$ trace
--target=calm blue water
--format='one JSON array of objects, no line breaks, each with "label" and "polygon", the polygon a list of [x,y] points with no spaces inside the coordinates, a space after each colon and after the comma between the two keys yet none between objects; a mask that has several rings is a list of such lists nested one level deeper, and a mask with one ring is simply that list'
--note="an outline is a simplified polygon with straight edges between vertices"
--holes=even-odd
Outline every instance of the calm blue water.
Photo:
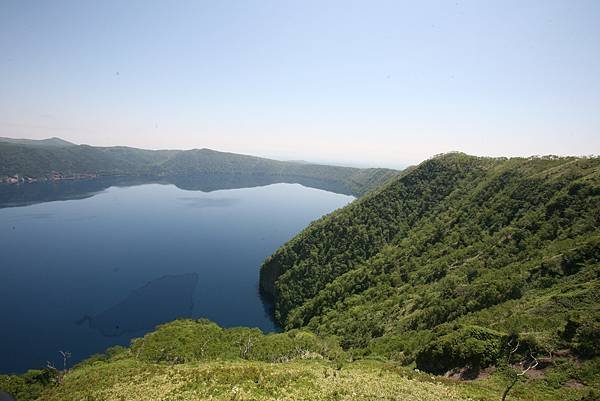
[{"label": "calm blue water", "polygon": [[313,220],[350,202],[353,197],[293,184],[282,183],[250,188],[219,190],[208,192],[184,190],[170,184],[149,184],[101,189],[81,195],[65,184],[70,194],[61,197],[61,185],[52,184],[52,196],[33,184],[21,186],[19,198],[27,198],[27,203],[35,203],[38,190],[40,200],[70,198],[74,200],[52,201],[24,206],[0,208],[0,372],[20,372],[30,368],[45,366],[47,360],[58,361],[58,350],[70,351],[75,362],[115,344],[127,345],[131,338],[139,337],[159,323],[179,317],[205,317],[225,326],[254,326],[266,331],[277,330],[258,292],[258,269],[264,259]]}]

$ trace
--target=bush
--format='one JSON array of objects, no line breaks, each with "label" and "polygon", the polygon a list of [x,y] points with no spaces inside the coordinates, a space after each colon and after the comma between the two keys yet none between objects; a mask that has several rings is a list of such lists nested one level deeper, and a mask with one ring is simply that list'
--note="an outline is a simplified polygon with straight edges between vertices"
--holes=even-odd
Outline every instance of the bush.
[{"label": "bush", "polygon": [[571,344],[574,351],[580,356],[586,358],[592,358],[600,355],[600,322],[596,320],[592,320],[579,325],[576,330]]},{"label": "bush", "polygon": [[239,358],[241,353],[240,349],[242,341],[261,336],[262,332],[258,329],[242,328],[223,329],[216,324],[207,320],[178,320],[158,326],[156,331],[148,334],[142,338],[132,341],[131,354],[142,360],[150,362],[184,363],[193,361],[219,359],[232,359]]},{"label": "bush", "polygon": [[283,362],[297,358],[321,358],[336,359],[343,353],[337,341],[333,338],[324,339],[305,331],[294,330],[284,333],[263,334],[259,329],[239,327],[226,329],[206,320],[179,320],[159,326],[154,332],[132,342],[131,354],[144,361],[153,362],[182,363],[196,361],[219,359],[223,360],[240,359],[257,360],[271,362]]},{"label": "bush", "polygon": [[418,351],[416,355],[416,364],[418,369],[437,374],[442,374],[452,369],[466,367],[475,370],[491,365],[497,360],[501,353],[504,336],[500,333],[493,330],[477,326],[462,326],[452,332],[440,335]]},{"label": "bush", "polygon": [[55,373],[48,369],[41,370],[30,370],[21,375],[0,375],[0,390],[4,391],[14,397],[19,401],[27,401],[37,399],[45,387],[53,383],[54,374]]}]

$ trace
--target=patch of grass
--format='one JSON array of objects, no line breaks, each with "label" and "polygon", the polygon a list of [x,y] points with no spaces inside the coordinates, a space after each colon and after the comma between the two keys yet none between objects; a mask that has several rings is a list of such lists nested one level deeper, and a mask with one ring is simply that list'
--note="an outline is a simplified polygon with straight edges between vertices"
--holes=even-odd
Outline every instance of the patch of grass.
[{"label": "patch of grass", "polygon": [[196,400],[200,399],[227,400],[378,400],[412,400],[416,401],[453,400],[468,400],[459,387],[434,381],[423,381],[405,376],[387,368],[385,364],[370,362],[357,362],[349,364],[342,370],[337,370],[331,362],[302,360],[278,364],[250,361],[215,361],[198,364],[189,363],[170,366],[131,361],[118,361],[83,367],[67,376],[62,385],[47,390],[40,399],[47,401],[103,400],[108,401],[133,400]]}]

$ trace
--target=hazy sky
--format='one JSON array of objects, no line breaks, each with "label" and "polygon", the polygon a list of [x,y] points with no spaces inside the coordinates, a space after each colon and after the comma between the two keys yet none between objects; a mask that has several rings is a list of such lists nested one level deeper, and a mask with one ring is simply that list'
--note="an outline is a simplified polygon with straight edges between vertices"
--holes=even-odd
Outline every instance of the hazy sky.
[{"label": "hazy sky", "polygon": [[600,1],[348,1],[148,1],[54,1],[0,0],[0,136],[40,138],[58,136],[75,142],[96,145],[125,145],[148,148],[208,148],[280,158],[395,166],[416,162],[438,153],[454,150],[480,155],[581,154],[600,153]]}]

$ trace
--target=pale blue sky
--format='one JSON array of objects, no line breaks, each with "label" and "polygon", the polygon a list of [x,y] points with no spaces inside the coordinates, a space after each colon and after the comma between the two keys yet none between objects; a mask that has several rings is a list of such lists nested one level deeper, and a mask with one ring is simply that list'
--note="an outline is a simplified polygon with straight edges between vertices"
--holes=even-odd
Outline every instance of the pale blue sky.
[{"label": "pale blue sky", "polygon": [[278,158],[393,166],[412,163],[451,149],[479,155],[600,154],[600,1],[268,1],[54,1],[0,0],[0,136],[42,138],[56,135],[75,142],[97,145],[125,145],[149,148],[209,148]]}]

